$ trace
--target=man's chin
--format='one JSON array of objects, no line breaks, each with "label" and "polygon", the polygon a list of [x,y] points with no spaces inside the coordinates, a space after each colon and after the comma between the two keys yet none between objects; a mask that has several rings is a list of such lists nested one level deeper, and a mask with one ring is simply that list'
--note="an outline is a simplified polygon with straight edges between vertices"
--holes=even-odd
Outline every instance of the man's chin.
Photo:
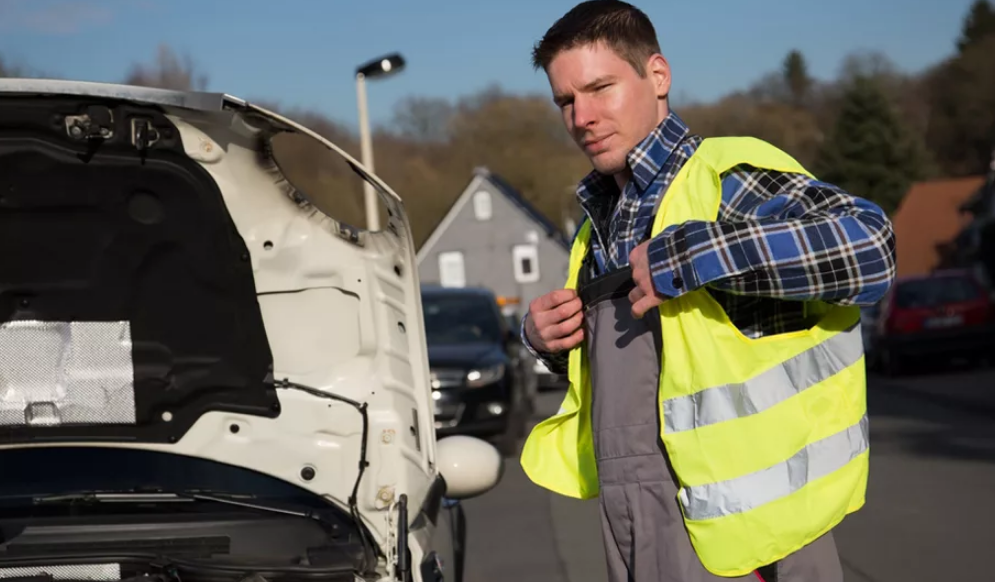
[{"label": "man's chin", "polygon": [[606,153],[598,156],[593,156],[589,158],[595,170],[601,174],[611,176],[623,171],[626,167],[625,159],[619,160],[610,158]]}]

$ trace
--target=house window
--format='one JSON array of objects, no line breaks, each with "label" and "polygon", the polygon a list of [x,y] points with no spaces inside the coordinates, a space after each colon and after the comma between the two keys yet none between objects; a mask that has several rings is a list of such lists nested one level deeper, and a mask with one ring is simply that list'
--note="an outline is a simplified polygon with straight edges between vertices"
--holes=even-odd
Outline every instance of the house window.
[{"label": "house window", "polygon": [[464,287],[466,283],[463,253],[456,251],[440,253],[438,257],[440,280],[441,287]]},{"label": "house window", "polygon": [[513,248],[513,265],[515,278],[518,283],[533,283],[539,281],[539,268],[537,247],[533,245],[518,245]]},{"label": "house window", "polygon": [[482,189],[474,194],[473,202],[475,218],[479,221],[486,221],[491,219],[492,213],[492,206],[490,193]]}]

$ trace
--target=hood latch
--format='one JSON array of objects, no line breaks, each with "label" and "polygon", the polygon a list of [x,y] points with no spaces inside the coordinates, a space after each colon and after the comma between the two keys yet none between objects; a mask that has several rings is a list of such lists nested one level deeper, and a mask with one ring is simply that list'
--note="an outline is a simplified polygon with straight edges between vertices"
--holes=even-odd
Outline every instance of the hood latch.
[{"label": "hood latch", "polygon": [[114,136],[113,125],[114,121],[112,111],[107,107],[92,105],[86,107],[83,114],[66,116],[65,121],[66,131],[71,138],[78,140],[107,140]]},{"label": "hood latch", "polygon": [[65,117],[65,128],[70,138],[87,143],[87,152],[77,155],[85,164],[89,162],[103,143],[114,136],[113,124],[114,120],[112,111],[106,107],[95,105],[89,105],[81,115],[70,115]]}]

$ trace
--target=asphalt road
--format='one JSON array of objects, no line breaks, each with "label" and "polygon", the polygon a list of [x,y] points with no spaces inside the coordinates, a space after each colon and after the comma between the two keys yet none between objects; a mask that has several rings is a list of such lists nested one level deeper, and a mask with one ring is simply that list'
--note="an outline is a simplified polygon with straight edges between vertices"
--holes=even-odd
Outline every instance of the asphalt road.
[{"label": "asphalt road", "polygon": [[[870,378],[869,403],[871,418],[871,470],[866,508],[846,519],[835,532],[848,582],[933,582],[953,580],[991,580],[995,549],[995,372],[942,370],[910,378],[892,379]],[[508,459],[503,481],[487,495],[465,502],[468,521],[467,582],[601,582],[606,580],[596,501],[582,502],[547,493],[527,480],[515,456]],[[537,419],[551,414],[558,408],[563,392],[541,394]]]}]

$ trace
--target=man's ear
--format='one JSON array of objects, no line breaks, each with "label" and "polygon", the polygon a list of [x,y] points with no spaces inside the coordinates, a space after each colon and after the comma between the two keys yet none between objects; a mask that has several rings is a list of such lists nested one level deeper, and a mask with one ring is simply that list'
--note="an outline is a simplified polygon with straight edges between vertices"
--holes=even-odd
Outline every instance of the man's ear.
[{"label": "man's ear", "polygon": [[656,53],[650,57],[647,63],[647,75],[653,80],[657,97],[662,99],[668,97],[671,87],[671,72],[668,61],[663,55]]}]

